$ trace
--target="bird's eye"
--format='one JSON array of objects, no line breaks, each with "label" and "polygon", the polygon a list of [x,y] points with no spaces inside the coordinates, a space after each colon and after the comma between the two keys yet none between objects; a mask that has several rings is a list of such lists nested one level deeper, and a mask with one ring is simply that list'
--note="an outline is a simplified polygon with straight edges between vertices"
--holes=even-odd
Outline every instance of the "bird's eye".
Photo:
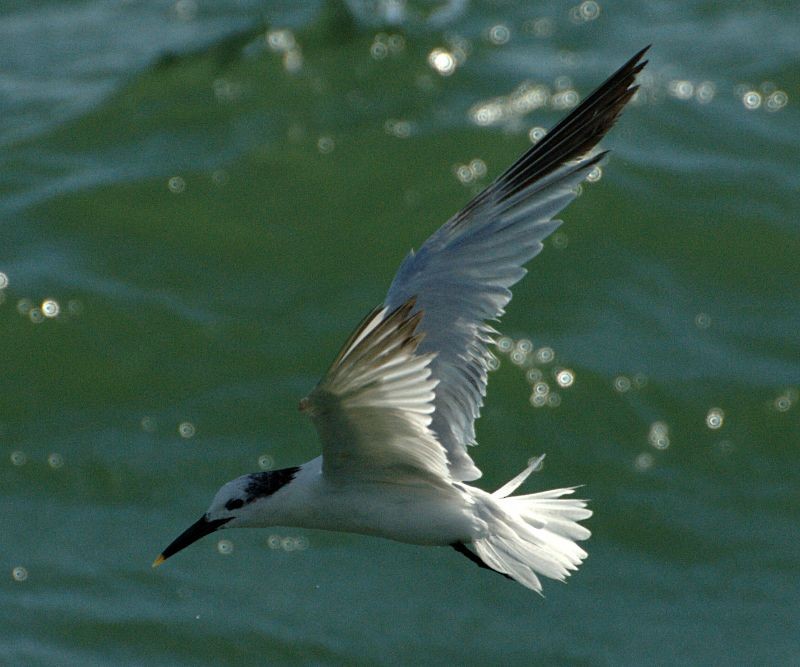
[{"label": "bird's eye", "polygon": [[241,498],[235,498],[228,501],[225,506],[226,510],[232,510],[240,508],[243,506],[244,502]]}]

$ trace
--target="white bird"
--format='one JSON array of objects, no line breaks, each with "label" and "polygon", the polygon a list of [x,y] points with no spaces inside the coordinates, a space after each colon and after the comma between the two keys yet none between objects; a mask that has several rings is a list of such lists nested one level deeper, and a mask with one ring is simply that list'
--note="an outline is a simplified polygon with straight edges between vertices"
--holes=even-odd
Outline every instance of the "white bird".
[{"label": "white bird", "polygon": [[474,422],[482,405],[495,330],[487,322],[499,319],[511,297],[510,288],[527,273],[522,266],[542,250],[542,240],[562,223],[552,218],[576,197],[576,188],[606,154],[589,154],[636,91],[635,78],[648,61],[641,62],[643,48],[509,168],[403,261],[382,305],[368,314],[345,344],[322,380],[299,405],[312,420],[321,442],[322,455],[297,467],[244,475],[221,486],[206,513],[175,540],[155,559],[154,567],[198,539],[217,530],[238,527],[289,526],[373,535],[413,544],[453,547],[478,565],[504,575],[540,593],[540,575],[563,581],[588,555],[576,542],[590,537],[590,531],[578,523],[592,515],[584,500],[567,498],[575,488],[563,488],[523,495],[511,495],[538,465],[541,457],[492,494],[466,483],[482,476],[467,451],[475,442]]}]

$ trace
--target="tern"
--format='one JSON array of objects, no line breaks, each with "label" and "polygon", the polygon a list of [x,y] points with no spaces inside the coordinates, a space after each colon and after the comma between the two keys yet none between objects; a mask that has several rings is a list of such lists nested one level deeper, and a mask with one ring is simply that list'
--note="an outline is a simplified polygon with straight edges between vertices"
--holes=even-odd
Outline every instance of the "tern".
[{"label": "tern", "polygon": [[588,555],[577,543],[590,537],[590,531],[579,523],[592,515],[584,500],[569,498],[576,486],[512,496],[544,457],[532,459],[521,473],[492,493],[468,484],[482,476],[467,451],[475,442],[474,424],[483,403],[496,330],[488,323],[499,319],[512,296],[510,288],[526,274],[524,265],[543,249],[542,241],[562,223],[552,218],[575,198],[577,187],[607,154],[593,150],[637,90],[636,76],[648,62],[641,60],[648,47],[635,55],[422,245],[404,258],[382,305],[369,312],[351,335],[318,385],[300,403],[300,410],[311,418],[321,443],[322,455],[300,466],[243,475],[222,486],[201,518],[180,535],[155,559],[154,567],[201,538],[220,529],[277,526],[331,530],[377,536],[411,544],[452,547],[475,563],[541,593],[540,576],[563,581]]}]

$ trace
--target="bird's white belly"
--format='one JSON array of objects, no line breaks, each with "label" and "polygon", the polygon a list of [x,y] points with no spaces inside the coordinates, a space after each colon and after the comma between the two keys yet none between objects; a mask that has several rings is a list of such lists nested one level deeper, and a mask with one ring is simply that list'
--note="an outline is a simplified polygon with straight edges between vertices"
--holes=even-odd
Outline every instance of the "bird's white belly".
[{"label": "bird's white belly", "polygon": [[312,484],[295,486],[296,491],[302,492],[303,498],[286,498],[285,512],[281,518],[273,514],[274,522],[284,525],[373,535],[408,543],[426,545],[446,545],[456,542],[468,542],[481,534],[486,526],[473,512],[473,500],[468,492],[447,484],[436,486],[421,483],[412,485],[389,482],[370,482],[352,481],[345,484],[330,482],[319,476]]},{"label": "bird's white belly", "polygon": [[434,488],[399,486],[390,484],[369,484],[354,495],[352,487],[339,498],[335,492],[327,494],[320,527],[342,531],[374,535],[408,543],[428,545],[446,545],[454,542],[471,540],[478,528],[468,500],[459,493],[444,493],[439,489]]}]

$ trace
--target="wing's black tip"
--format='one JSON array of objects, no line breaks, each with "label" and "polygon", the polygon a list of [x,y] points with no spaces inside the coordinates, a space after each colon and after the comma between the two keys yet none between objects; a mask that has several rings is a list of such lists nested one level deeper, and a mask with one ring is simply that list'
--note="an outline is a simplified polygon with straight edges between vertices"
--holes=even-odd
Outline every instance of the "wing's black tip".
[{"label": "wing's black tip", "polygon": [[649,49],[649,44],[634,55],[595,90],[577,107],[510,167],[501,178],[503,194],[509,196],[556,169],[565,163],[581,157],[590,151],[612,127],[622,110],[639,88],[634,79],[649,62],[640,60]]},{"label": "wing's black tip", "polygon": [[541,140],[531,147],[521,156],[491,185],[468,204],[454,219],[454,224],[467,217],[468,213],[490,196],[503,201],[523,190],[536,181],[546,176],[565,164],[580,158],[592,150],[611,128],[626,105],[637,91],[636,77],[648,63],[643,57],[652,46],[648,45],[633,56],[588,96],[570,113],[553,127]]}]

